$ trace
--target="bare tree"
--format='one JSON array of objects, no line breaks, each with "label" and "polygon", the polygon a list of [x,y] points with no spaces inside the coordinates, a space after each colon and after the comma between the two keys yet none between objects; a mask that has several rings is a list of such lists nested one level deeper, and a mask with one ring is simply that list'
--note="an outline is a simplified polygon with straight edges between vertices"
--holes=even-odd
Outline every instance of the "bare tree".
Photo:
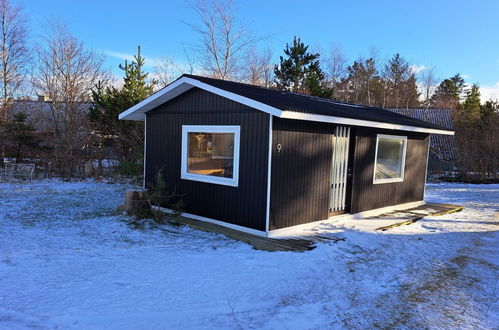
[{"label": "bare tree", "polygon": [[434,72],[434,68],[430,68],[425,70],[421,71],[419,79],[421,86],[422,90],[423,102],[424,107],[429,108],[431,103],[431,98],[436,89],[438,85],[438,82]]},{"label": "bare tree", "polygon": [[332,98],[337,99],[339,95],[339,91],[338,91],[341,79],[345,77],[348,72],[347,67],[347,60],[345,55],[340,46],[336,44],[330,46],[329,55],[326,59],[326,73],[332,89]]},{"label": "bare tree", "polygon": [[210,76],[221,79],[236,78],[244,59],[244,55],[249,47],[258,42],[241,23],[236,18],[236,9],[233,0],[196,0],[189,3],[190,7],[197,15],[199,19],[199,23],[195,24],[191,23],[186,23],[200,36],[200,44],[194,49],[200,56],[202,69]]},{"label": "bare tree", "polygon": [[248,52],[245,61],[243,76],[243,80],[251,84],[266,87],[270,87],[273,81],[273,77],[274,67],[272,63],[272,50],[268,47],[263,53],[259,53],[255,47],[251,47]]},{"label": "bare tree", "polygon": [[66,175],[75,175],[74,171],[81,163],[81,154],[85,139],[88,135],[89,129],[87,112],[89,103],[91,99],[91,90],[99,80],[103,80],[102,67],[103,59],[87,48],[69,32],[66,26],[58,22],[49,23],[48,33],[41,40],[35,51],[36,70],[32,79],[32,83],[38,94],[43,95],[49,99],[50,110],[43,114],[46,127],[48,127],[53,138],[53,160]]},{"label": "bare tree", "polygon": [[9,118],[9,109],[14,98],[25,80],[26,74],[26,69],[29,57],[26,43],[27,35],[27,22],[20,7],[15,7],[11,5],[9,0],[0,0],[0,50],[1,100],[0,110],[1,118],[0,122],[6,123]]},{"label": "bare tree", "polygon": [[160,88],[166,86],[174,80],[185,71],[175,62],[173,58],[169,57],[162,57],[154,63],[153,67],[154,71],[154,78],[157,79]]},{"label": "bare tree", "polygon": [[[0,134],[4,136],[7,124],[11,116],[10,111],[14,98],[25,80],[28,57],[28,52],[26,44],[27,32],[27,22],[20,7],[15,7],[11,5],[9,0],[0,0],[0,78],[0,91],[1,95],[0,114]],[[1,167],[3,164],[6,151],[5,138],[2,138],[0,142],[1,153],[0,162]]]}]

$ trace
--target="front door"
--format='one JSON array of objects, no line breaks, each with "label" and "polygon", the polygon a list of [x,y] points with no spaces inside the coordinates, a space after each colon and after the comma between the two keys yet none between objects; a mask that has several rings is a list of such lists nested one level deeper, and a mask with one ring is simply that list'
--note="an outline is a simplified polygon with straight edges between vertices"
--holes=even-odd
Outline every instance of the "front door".
[{"label": "front door", "polygon": [[350,127],[342,126],[337,126],[334,134],[332,138],[333,148],[333,153],[331,177],[330,213],[337,214],[345,213],[347,206],[347,193],[349,190],[347,188],[349,181],[349,159],[350,137]]}]

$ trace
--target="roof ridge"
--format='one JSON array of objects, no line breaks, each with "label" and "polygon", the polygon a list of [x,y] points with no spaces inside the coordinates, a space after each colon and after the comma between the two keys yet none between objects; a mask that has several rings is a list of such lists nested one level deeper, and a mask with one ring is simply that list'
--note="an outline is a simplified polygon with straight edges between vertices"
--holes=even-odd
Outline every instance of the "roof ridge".
[{"label": "roof ridge", "polygon": [[347,102],[311,95],[294,92],[286,90],[279,89],[276,87],[266,87],[252,84],[248,83],[235,81],[197,75],[189,74],[184,74],[181,76],[185,76],[193,79],[200,78],[213,80],[221,82],[231,83],[256,88],[277,92],[281,92],[281,93],[295,96],[308,98],[323,102],[327,102],[329,103],[348,106],[356,108],[368,108],[386,110],[383,108],[363,105]]},{"label": "roof ridge", "polygon": [[390,110],[425,110],[442,111],[452,111],[452,109],[448,108],[426,108],[422,107],[408,108],[404,108],[389,107],[383,109]]}]

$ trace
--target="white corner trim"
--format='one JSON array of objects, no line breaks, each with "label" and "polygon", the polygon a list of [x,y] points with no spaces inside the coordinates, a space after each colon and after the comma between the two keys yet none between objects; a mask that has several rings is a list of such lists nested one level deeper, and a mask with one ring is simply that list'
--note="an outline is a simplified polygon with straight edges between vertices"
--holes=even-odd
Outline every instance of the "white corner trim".
[{"label": "white corner trim", "polygon": [[269,131],[268,154],[267,183],[267,191],[266,214],[266,219],[265,232],[269,232],[270,221],[270,217],[271,187],[271,175],[272,157],[272,153],[273,131],[273,117],[271,114],[269,117]]},{"label": "white corner trim", "polygon": [[143,189],[146,189],[146,162],[147,152],[146,154],[147,143],[146,138],[147,140],[147,119],[145,114],[144,119],[144,141],[143,160]]},{"label": "white corner trim", "polygon": [[394,124],[372,121],[363,120],[339,117],[304,113],[289,111],[283,111],[280,117],[282,118],[302,120],[322,122],[331,123],[354,126],[369,127],[385,129],[409,131],[415,132],[439,134],[450,135],[454,135],[454,131],[441,130],[417,127],[405,125]]},{"label": "white corner trim", "polygon": [[[405,171],[406,155],[408,139],[407,136],[400,136],[381,134],[377,134],[376,140],[375,155],[374,167],[373,172],[373,184],[380,184],[400,182],[404,182]],[[403,140],[402,164],[401,165],[401,176],[397,178],[376,179],[376,173],[377,161],[379,141],[380,138],[384,139]]]},{"label": "white corner trim", "polygon": [[[238,187],[239,169],[240,147],[240,126],[236,125],[182,125],[181,159],[181,179],[231,186]],[[234,134],[234,144],[233,167],[233,177],[231,178],[220,177],[209,175],[200,174],[188,172],[187,164],[188,152],[188,133],[192,132],[221,133],[230,133]]]},{"label": "white corner trim", "polygon": [[[402,210],[417,207],[424,204],[424,201],[418,201],[416,202],[412,202],[395,205],[371,210],[361,212],[353,214],[344,214],[332,216],[326,219],[308,223],[284,228],[280,229],[272,230],[267,233],[267,237],[272,238],[276,238],[291,237],[313,235],[315,234],[305,230],[311,229],[318,226],[322,224],[330,224],[336,222],[339,218],[348,219],[361,219],[367,217],[374,216],[393,211],[398,210]],[[369,221],[369,219],[365,219],[365,221]]]},{"label": "white corner trim", "polygon": [[428,171],[429,158],[429,154],[431,141],[431,136],[428,136],[427,156],[426,160],[425,177],[424,185],[423,196],[423,200],[425,199],[426,191],[426,187]]},{"label": "white corner trim", "polygon": [[[253,229],[237,225],[228,223],[223,221],[213,219],[205,217],[184,212],[181,212],[180,216],[191,219],[206,222],[211,223],[243,232],[244,232],[262,237],[266,237],[267,233],[263,231]],[[168,208],[161,207],[157,206],[151,206],[156,210],[170,214],[174,214],[174,211]]]}]

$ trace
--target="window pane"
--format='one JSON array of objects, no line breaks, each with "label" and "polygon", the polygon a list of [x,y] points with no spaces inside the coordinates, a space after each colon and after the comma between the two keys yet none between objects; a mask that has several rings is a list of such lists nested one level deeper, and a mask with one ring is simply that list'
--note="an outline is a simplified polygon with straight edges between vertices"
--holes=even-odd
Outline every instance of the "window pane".
[{"label": "window pane", "polygon": [[233,178],[234,141],[234,133],[217,133],[195,132],[189,132],[188,135],[189,142],[188,161],[187,172],[192,173],[229,178]]},{"label": "window pane", "polygon": [[376,168],[375,179],[383,179],[402,178],[402,173],[403,153],[405,140],[401,139],[393,139],[379,138],[378,142],[378,146],[376,164]]}]

